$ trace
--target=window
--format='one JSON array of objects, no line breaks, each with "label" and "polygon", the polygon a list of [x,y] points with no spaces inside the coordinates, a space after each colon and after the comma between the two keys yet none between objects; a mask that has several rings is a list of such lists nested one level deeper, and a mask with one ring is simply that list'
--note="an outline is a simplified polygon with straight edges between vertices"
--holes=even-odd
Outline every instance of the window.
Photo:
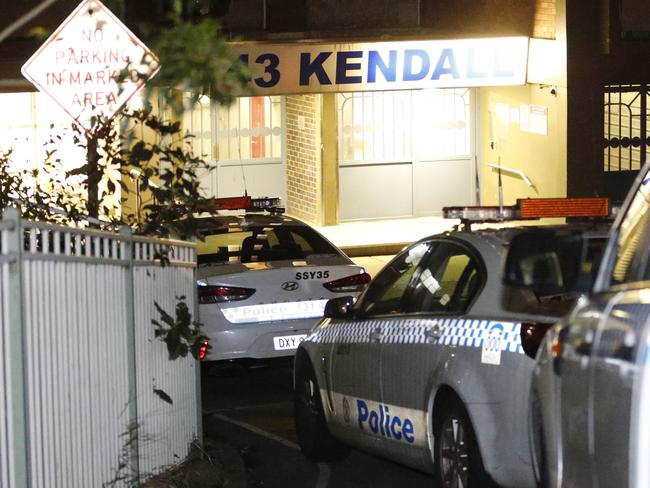
[{"label": "window", "polygon": [[348,162],[388,161],[386,162],[410,160],[412,154],[411,143],[411,95],[409,91],[391,91],[389,92],[364,92],[344,94],[339,94],[339,136],[341,151],[340,160]]},{"label": "window", "polygon": [[371,283],[364,295],[361,305],[362,313],[370,315],[394,314],[403,312],[403,298],[419,264],[429,249],[430,243],[418,243],[399,255],[380,272]]},{"label": "window", "polygon": [[611,85],[605,87],[604,100],[604,140],[605,144],[604,155],[604,172],[623,171],[635,171],[640,169],[641,165],[645,162],[648,142],[647,122],[648,114],[648,85]]},{"label": "window", "polygon": [[[47,172],[49,176],[44,175],[42,170],[39,176],[42,185],[48,180],[51,184],[58,179],[67,181],[65,187],[59,188],[59,194],[65,194],[69,200],[82,202],[86,200],[87,194],[81,183],[84,179],[83,175],[66,177],[66,172],[81,166],[86,159],[85,150],[75,140],[75,134],[72,128],[72,119],[48,95],[41,93],[0,93],[0,155],[8,155],[10,171],[26,171],[36,169],[43,169],[48,161],[54,165]],[[120,190],[119,185],[113,197],[105,199],[108,207],[119,206]],[[104,191],[106,178],[100,184],[100,191]],[[119,178],[119,174],[113,173],[113,178]]]},{"label": "window", "polygon": [[315,255],[340,255],[337,251],[321,236],[308,227],[300,226],[282,225],[284,226],[251,226],[237,231],[219,230],[214,233],[204,232],[204,240],[197,242],[198,265],[243,263],[276,261],[281,260],[303,260]]},{"label": "window", "polygon": [[616,257],[611,276],[611,284],[617,284],[628,282],[637,281],[639,268],[643,263],[647,263],[643,278],[648,280],[647,258],[648,248],[643,245],[649,230],[650,208],[650,179],[646,179],[639,187],[625,215],[618,232],[616,247]]},{"label": "window", "polygon": [[219,154],[214,156],[222,163],[235,162],[255,162],[266,159],[282,159],[282,106],[281,97],[245,97],[239,98],[229,107],[217,105],[215,110],[216,116],[216,139]]},{"label": "window", "polygon": [[463,246],[448,242],[440,242],[435,245],[422,270],[413,285],[413,290],[409,298],[407,308],[409,312],[419,313],[417,312],[456,314],[464,313],[480,289],[482,281],[478,263]]},{"label": "window", "polygon": [[[469,89],[430,89],[380,92],[363,92],[339,94],[339,125],[340,159],[343,164],[374,162],[390,162],[411,161],[415,159],[445,159],[451,157],[467,157],[471,152],[471,93]],[[413,140],[427,143],[414,145]]]},{"label": "window", "polygon": [[[191,110],[186,110],[183,115],[183,128],[193,136],[189,140],[194,156],[207,160],[214,160],[211,139],[211,100],[206,96],[200,96],[193,106]],[[189,105],[191,98],[191,94],[184,94],[185,103]]]},{"label": "window", "polygon": [[457,157],[468,157],[471,153],[471,144],[470,140],[471,132],[471,93],[468,88],[462,89],[437,89],[423,90],[416,93],[415,97],[415,128],[419,140],[428,142],[419,146],[419,159],[443,159]]},{"label": "window", "polygon": [[[61,159],[62,170],[69,170],[81,165],[80,161],[85,161],[85,150],[73,141],[72,120],[49,96],[41,93],[8,93],[0,95],[0,105],[3,109],[0,113],[0,152],[12,151],[11,159],[16,168],[38,168],[47,157],[48,150],[56,150],[51,159]],[[61,135],[61,139],[56,138]]]}]

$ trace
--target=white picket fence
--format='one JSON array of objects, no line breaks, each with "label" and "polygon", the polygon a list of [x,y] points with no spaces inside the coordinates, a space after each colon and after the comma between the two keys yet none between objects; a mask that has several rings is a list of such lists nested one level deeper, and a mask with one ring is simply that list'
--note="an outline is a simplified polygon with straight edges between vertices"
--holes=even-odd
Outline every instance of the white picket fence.
[{"label": "white picket fence", "polygon": [[[174,317],[177,298],[183,296],[191,311],[195,310],[194,272],[195,250],[191,243],[134,237],[127,230],[117,234],[68,228],[21,220],[14,208],[6,210],[0,227],[0,488],[55,488],[129,486],[184,459],[192,443],[201,437],[198,363],[190,356],[170,362],[165,344],[155,337],[152,319],[159,318],[155,302]],[[155,252],[163,247],[169,250],[170,264],[161,267]]]}]

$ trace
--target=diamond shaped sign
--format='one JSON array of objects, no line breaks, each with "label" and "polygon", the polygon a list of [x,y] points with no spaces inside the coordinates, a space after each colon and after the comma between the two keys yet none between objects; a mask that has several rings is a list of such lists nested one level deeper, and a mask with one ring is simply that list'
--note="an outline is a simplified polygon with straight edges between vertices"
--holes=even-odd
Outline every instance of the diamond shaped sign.
[{"label": "diamond shaped sign", "polygon": [[[159,69],[158,59],[129,29],[98,0],[84,0],[25,64],[22,68],[23,75],[41,91],[49,95],[81,126],[87,131],[92,131],[91,117],[102,116],[110,119]],[[119,74],[128,67],[130,76],[124,81],[118,80]]]}]

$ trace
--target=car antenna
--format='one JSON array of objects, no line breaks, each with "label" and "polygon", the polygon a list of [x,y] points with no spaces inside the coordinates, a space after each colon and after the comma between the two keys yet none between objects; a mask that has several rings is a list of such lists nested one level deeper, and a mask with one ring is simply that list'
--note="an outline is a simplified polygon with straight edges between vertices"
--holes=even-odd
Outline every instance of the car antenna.
[{"label": "car antenna", "polygon": [[476,155],[474,158],[475,181],[475,187],[476,205],[480,206],[481,204],[480,180],[479,175],[478,160]]},{"label": "car antenna", "polygon": [[504,217],[503,210],[503,187],[502,183],[501,164],[501,156],[498,156],[498,190],[499,212],[499,217],[502,221]]},{"label": "car antenna", "polygon": [[247,185],[244,168],[242,159],[241,154],[241,137],[240,132],[238,127],[237,130],[237,134],[238,144],[237,146],[238,150],[238,154],[241,172],[242,174],[243,183],[244,187],[244,196],[248,196],[247,189]]}]

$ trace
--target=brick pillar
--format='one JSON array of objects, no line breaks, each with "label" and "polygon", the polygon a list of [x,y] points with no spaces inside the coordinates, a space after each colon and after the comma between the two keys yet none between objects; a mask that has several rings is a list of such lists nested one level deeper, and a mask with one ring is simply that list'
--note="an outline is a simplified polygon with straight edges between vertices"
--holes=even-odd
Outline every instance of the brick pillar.
[{"label": "brick pillar", "polygon": [[306,221],[320,225],[322,220],[321,200],[322,202],[321,146],[320,95],[297,95],[286,97],[287,169],[287,200],[286,205],[287,213]]},{"label": "brick pillar", "polygon": [[536,0],[535,5],[535,13],[533,31],[533,37],[543,39],[556,39],[556,0]]}]

